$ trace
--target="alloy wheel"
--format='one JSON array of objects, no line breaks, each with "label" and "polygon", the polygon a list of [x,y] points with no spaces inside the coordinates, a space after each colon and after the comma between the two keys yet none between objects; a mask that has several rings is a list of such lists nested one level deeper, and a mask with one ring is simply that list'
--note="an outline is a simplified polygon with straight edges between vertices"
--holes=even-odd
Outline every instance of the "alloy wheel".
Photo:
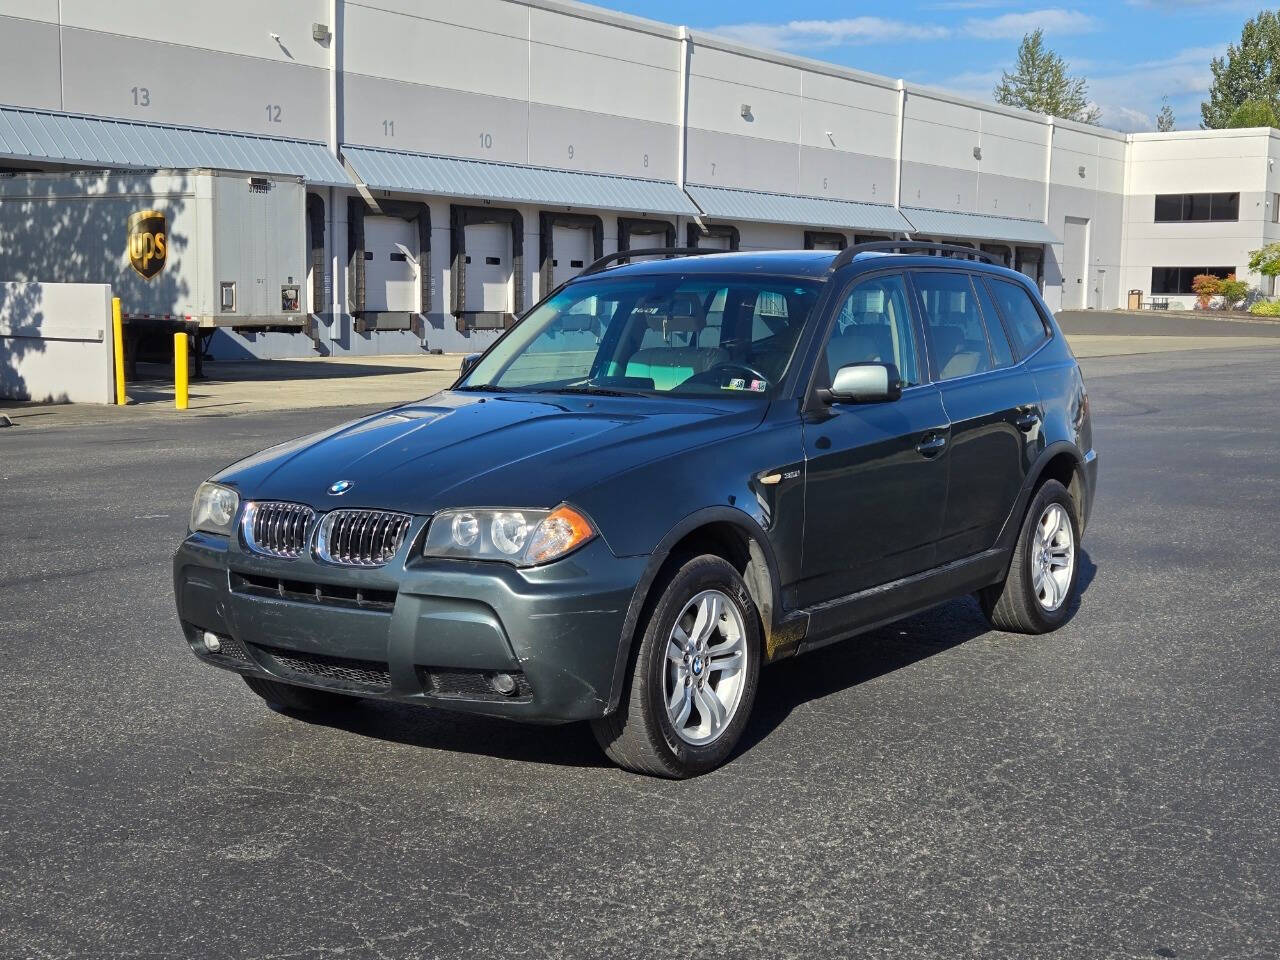
[{"label": "alloy wheel", "polygon": [[1046,507],[1036,524],[1033,544],[1029,554],[1033,590],[1040,606],[1047,612],[1054,612],[1066,601],[1074,573],[1075,555],[1074,531],[1068,514],[1061,504],[1054,502]]},{"label": "alloy wheel", "polygon": [[741,613],[736,602],[723,592],[714,589],[700,592],[688,601],[677,618],[667,643],[663,690],[668,719],[677,735],[689,745],[704,746],[716,740],[731,722],[742,699],[749,651]]}]

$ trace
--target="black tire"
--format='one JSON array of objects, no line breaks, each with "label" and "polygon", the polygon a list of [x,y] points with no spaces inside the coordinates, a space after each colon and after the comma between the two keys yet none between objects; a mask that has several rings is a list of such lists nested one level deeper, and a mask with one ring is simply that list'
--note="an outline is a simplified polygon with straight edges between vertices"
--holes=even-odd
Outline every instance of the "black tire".
[{"label": "black tire", "polygon": [[[1041,486],[1029,505],[1020,530],[1008,572],[1003,582],[982,589],[977,595],[981,608],[993,626],[1000,630],[1028,634],[1039,634],[1055,630],[1069,618],[1077,590],[1080,565],[1080,525],[1074,500],[1061,482],[1050,479]],[[1054,610],[1046,609],[1039,599],[1033,583],[1031,558],[1035,549],[1036,525],[1047,508],[1055,503],[1063,507],[1070,522],[1074,557],[1071,576],[1062,601]]]},{"label": "black tire", "polygon": [[[721,557],[704,555],[687,560],[662,586],[656,602],[650,604],[619,708],[611,714],[592,722],[593,733],[608,757],[621,767],[639,773],[675,779],[681,779],[707,772],[724,763],[735,747],[747,723],[756,694],[763,643],[758,611],[736,569]],[[704,745],[691,744],[677,735],[663,700],[663,682],[667,667],[667,647],[677,620],[691,599],[706,590],[719,590],[735,604],[742,621],[746,652],[742,690],[735,711],[714,740]]]},{"label": "black tire", "polygon": [[274,708],[288,712],[333,712],[349,708],[358,702],[359,698],[335,692],[303,687],[255,676],[242,675],[243,680],[251,690]]}]

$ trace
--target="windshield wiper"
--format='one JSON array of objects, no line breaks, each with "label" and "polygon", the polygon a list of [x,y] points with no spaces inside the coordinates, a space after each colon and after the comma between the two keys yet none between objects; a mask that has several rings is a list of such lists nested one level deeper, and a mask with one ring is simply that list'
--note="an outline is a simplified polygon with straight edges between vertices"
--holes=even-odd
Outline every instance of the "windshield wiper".
[{"label": "windshield wiper", "polygon": [[550,388],[542,388],[532,391],[536,393],[555,393],[578,394],[618,397],[632,396],[634,394],[597,386],[585,385],[573,385]]},{"label": "windshield wiper", "polygon": [[507,387],[494,384],[484,384],[480,385],[467,385],[455,388],[460,392],[464,391],[471,392],[486,392],[505,393],[516,392],[515,388]]}]

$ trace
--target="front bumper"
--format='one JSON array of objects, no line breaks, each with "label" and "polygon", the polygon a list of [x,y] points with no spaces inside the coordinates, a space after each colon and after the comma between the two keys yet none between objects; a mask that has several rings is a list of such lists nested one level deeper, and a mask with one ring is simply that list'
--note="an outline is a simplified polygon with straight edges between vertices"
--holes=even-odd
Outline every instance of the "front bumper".
[{"label": "front bumper", "polygon": [[[566,558],[543,567],[522,570],[500,563],[398,557],[386,567],[370,570],[333,567],[305,556],[292,561],[249,554],[233,540],[194,533],[183,542],[174,559],[175,597],[184,632],[193,652],[207,663],[245,674],[261,675],[295,684],[383,699],[541,722],[558,722],[599,717],[607,712],[627,611],[645,565],[644,557],[616,558],[600,537]],[[514,694],[499,693],[490,681],[501,672],[518,680]],[[209,630],[225,640],[219,653],[208,653],[201,638]]]}]

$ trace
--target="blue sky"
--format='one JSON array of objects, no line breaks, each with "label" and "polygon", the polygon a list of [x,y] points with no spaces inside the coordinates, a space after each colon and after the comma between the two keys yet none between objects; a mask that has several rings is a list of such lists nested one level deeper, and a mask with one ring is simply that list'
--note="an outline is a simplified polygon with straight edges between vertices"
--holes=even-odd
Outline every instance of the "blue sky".
[{"label": "blue sky", "polygon": [[714,31],[753,45],[769,47],[950,90],[977,99],[988,100],[1002,70],[1011,66],[1022,34],[1043,26],[1048,45],[1068,61],[1073,73],[1087,77],[1091,98],[1103,109],[1102,124],[1126,131],[1152,129],[1163,96],[1169,97],[1179,129],[1199,127],[1199,107],[1210,82],[1209,60],[1239,38],[1243,22],[1260,9],[1259,3],[1224,0],[1125,0],[1058,5],[987,0],[825,2],[794,0],[784,3],[761,0],[705,0],[693,4],[674,0],[595,0],[599,5],[666,22]]}]

